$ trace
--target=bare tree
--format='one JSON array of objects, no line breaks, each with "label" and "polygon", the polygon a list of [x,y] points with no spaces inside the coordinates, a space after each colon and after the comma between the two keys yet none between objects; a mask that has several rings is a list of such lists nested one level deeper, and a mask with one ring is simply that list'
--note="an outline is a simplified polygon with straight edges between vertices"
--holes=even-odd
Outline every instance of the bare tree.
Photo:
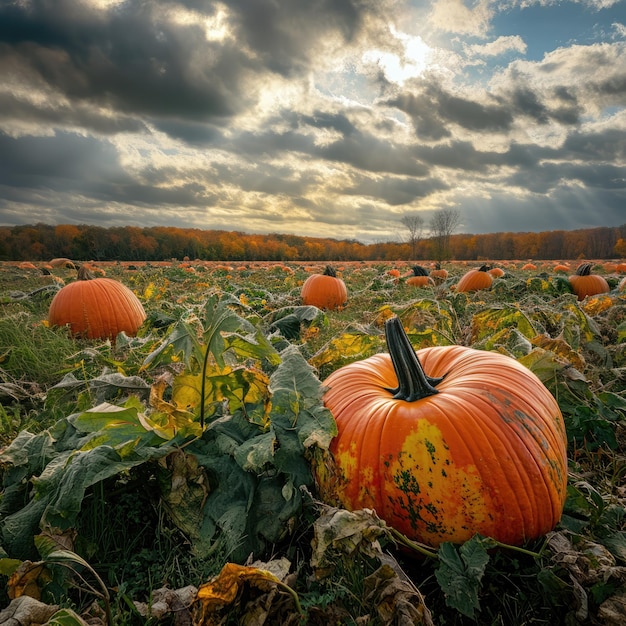
[{"label": "bare tree", "polygon": [[416,254],[417,244],[422,238],[424,223],[424,218],[417,214],[407,214],[401,218],[400,222],[406,227],[409,233],[408,240],[411,247],[411,259],[416,259]]},{"label": "bare tree", "polygon": [[448,258],[450,253],[450,238],[454,231],[459,225],[461,218],[461,212],[457,209],[439,209],[433,216],[430,223],[431,237],[433,244],[433,249],[435,260],[442,261]]}]

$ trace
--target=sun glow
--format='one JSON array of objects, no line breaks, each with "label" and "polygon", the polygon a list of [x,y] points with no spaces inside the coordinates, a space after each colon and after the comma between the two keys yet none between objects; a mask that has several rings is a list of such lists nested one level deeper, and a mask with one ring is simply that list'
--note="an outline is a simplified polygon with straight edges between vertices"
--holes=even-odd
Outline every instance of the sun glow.
[{"label": "sun glow", "polygon": [[423,40],[420,36],[414,36],[398,31],[391,25],[390,32],[403,49],[403,53],[399,54],[387,50],[373,49],[366,51],[362,57],[364,63],[378,65],[383,72],[387,80],[402,85],[406,80],[418,77],[426,71],[433,55],[433,51]]}]

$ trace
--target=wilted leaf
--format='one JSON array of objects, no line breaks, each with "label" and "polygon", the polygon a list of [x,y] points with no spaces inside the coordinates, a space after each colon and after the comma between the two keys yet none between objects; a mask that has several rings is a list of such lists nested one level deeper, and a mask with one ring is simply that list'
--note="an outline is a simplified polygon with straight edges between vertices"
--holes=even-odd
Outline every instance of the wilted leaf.
[{"label": "wilted leaf", "polygon": [[14,599],[23,596],[28,596],[38,600],[41,598],[41,589],[50,579],[50,575],[44,563],[39,562],[35,563],[25,560],[19,566],[10,576],[7,583],[7,592],[10,599]]},{"label": "wilted leaf", "polygon": [[41,602],[34,598],[24,595],[12,600],[8,607],[0,611],[0,625],[7,626],[32,626],[45,624],[48,620],[60,608],[56,605],[49,605]]},{"label": "wilted leaf", "polygon": [[160,478],[162,500],[172,520],[192,542],[199,540],[204,506],[210,490],[208,478],[204,468],[200,466],[196,457],[181,450],[176,450],[158,462],[163,469]]},{"label": "wilted leaf", "polygon": [[[198,611],[194,623],[198,626],[216,626],[222,623],[223,610],[233,612],[236,608],[243,612],[243,607],[232,607],[245,586],[263,592],[267,592],[279,585],[281,589],[288,590],[287,586],[278,579],[274,574],[267,570],[254,567],[243,566],[228,562],[222,569],[219,575],[211,581],[200,586],[197,593]],[[290,593],[295,597],[295,591]]]},{"label": "wilted leaf", "polygon": [[376,608],[378,618],[383,626],[429,626],[433,624],[429,611],[424,602],[424,598],[414,585],[405,580],[400,579],[398,575],[390,565],[385,564],[364,580],[364,602],[371,604]]},{"label": "wilted leaf", "polygon": [[313,552],[311,558],[311,564],[319,578],[324,577],[332,571],[336,559],[338,555],[350,557],[356,553],[360,553],[370,556],[375,556],[381,553],[381,549],[378,539],[389,532],[384,521],[379,518],[373,510],[367,509],[352,511],[328,507],[326,511],[318,518],[314,524]]}]

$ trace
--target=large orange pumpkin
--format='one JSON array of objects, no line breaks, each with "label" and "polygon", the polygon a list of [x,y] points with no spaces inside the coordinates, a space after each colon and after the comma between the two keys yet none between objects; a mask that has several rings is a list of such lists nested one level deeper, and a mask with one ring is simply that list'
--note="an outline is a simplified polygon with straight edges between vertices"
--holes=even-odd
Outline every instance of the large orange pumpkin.
[{"label": "large orange pumpkin", "polygon": [[465,274],[461,278],[457,284],[456,291],[461,292],[468,292],[491,288],[493,282],[493,278],[491,274],[489,274],[489,266],[483,264],[480,268],[470,270]]},{"label": "large orange pumpkin", "polygon": [[54,297],[49,308],[48,321],[51,326],[69,326],[73,334],[92,339],[101,339],[108,338],[114,340],[120,332],[124,331],[129,335],[135,335],[138,329],[146,318],[146,314],[140,301],[131,290],[120,282],[113,279],[100,277],[95,279],[83,265],[78,271],[77,280],[64,286]]},{"label": "large orange pumpkin", "polygon": [[306,305],[312,305],[322,309],[337,309],[343,307],[347,301],[347,289],[343,280],[337,276],[335,270],[330,266],[326,266],[323,274],[313,274],[309,276],[303,284],[301,290],[301,294],[302,302]]},{"label": "large orange pumpkin", "polygon": [[592,263],[582,263],[577,269],[575,274],[569,276],[569,281],[573,291],[577,296],[580,302],[586,297],[609,292],[610,288],[605,278],[597,274],[592,274]]},{"label": "large orange pumpkin", "polygon": [[516,360],[506,355],[453,345],[422,348],[415,353],[397,316],[386,321],[388,351],[339,368],[324,381],[324,403],[335,417],[338,433],[331,443],[331,463],[315,468],[321,497],[328,502],[353,510],[372,507],[387,523],[411,539],[436,547],[443,542],[463,542],[478,533],[515,546],[543,535],[553,529],[561,517],[566,495],[567,477],[566,432],[558,403],[539,379]]}]

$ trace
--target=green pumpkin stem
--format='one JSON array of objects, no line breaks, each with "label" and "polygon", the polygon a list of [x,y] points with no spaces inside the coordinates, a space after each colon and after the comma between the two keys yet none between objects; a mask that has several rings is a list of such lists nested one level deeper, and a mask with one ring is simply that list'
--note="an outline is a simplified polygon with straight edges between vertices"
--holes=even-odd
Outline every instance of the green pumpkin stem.
[{"label": "green pumpkin stem", "polygon": [[396,316],[387,320],[385,324],[385,330],[387,345],[398,381],[398,387],[387,390],[392,393],[394,398],[412,402],[439,393],[435,386],[445,377],[434,378],[426,375],[402,325],[400,319]]},{"label": "green pumpkin stem", "polygon": [[592,267],[592,263],[582,263],[577,269],[575,273],[579,276],[589,276],[591,273]]}]

